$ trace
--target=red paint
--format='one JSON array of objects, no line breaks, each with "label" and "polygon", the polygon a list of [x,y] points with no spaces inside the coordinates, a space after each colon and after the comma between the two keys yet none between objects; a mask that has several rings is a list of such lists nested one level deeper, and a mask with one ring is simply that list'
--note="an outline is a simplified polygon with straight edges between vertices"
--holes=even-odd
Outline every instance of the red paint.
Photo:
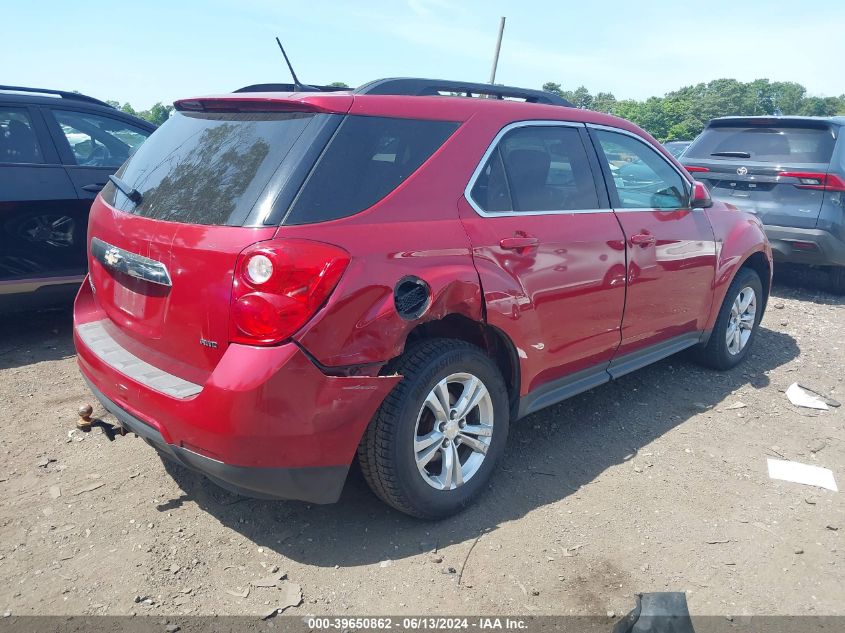
[{"label": "red paint", "polygon": [[712,226],[715,235],[717,256],[715,276],[713,286],[713,300],[709,315],[705,323],[705,329],[709,330],[713,327],[728,288],[737,271],[747,259],[756,253],[763,253],[769,268],[769,286],[771,282],[772,266],[772,251],[764,232],[762,223],[757,217],[739,210],[732,205],[714,201],[713,206],[704,210]]},{"label": "red paint", "polygon": [[[625,297],[625,255],[623,235],[614,214],[605,212],[563,215],[480,217],[464,199],[459,202],[459,214],[474,247],[475,262],[484,288],[488,323],[506,333],[514,343],[521,362],[521,395],[547,382],[611,359],[619,343],[620,325]],[[518,251],[502,248],[500,241],[529,231],[540,243],[535,247]]]},{"label": "red paint", "polygon": [[[709,331],[734,273],[750,255],[761,251],[771,266],[771,254],[759,221],[719,202],[704,210],[599,212],[570,214],[480,217],[464,198],[464,188],[493,138],[506,124],[522,120],[561,120],[613,126],[636,134],[679,167],[652,137],[627,121],[585,110],[484,99],[335,95],[225,95],[191,101],[222,110],[249,101],[249,108],[276,107],[340,113],[427,118],[463,122],[456,132],[421,168],[381,201],[354,216],[317,224],[260,228],[187,225],[150,220],[118,212],[98,198],[91,211],[89,235],[166,264],[174,281],[171,290],[151,288],[133,280],[116,279],[95,261],[89,261],[96,294],[84,283],[75,306],[75,323],[108,319],[112,336],[135,355],[165,371],[204,386],[201,394],[181,401],[145,387],[99,361],[76,337],[81,371],[110,398],[131,413],[157,427],[169,443],[186,446],[232,465],[293,467],[348,464],[373,413],[401,377],[376,375],[387,362],[401,354],[410,331],[424,323],[453,315],[494,326],[508,337],[519,358],[521,396],[551,381],[684,333]],[[261,346],[230,342],[232,296],[240,291],[237,263],[247,249],[274,248],[291,240],[314,240],[350,256],[338,280],[303,313],[304,324],[281,343]],[[395,310],[392,288],[407,275],[422,277],[431,289],[431,306],[419,319],[405,321]],[[355,365],[359,377],[337,377]],[[216,349],[199,344],[199,338],[218,343]]]},{"label": "red paint", "polygon": [[621,356],[655,344],[672,337],[703,330],[712,300],[712,286],[715,270],[715,246],[712,229],[706,215],[699,210],[679,209],[674,211],[660,210],[634,211],[626,210],[616,214],[625,234],[629,236],[628,247],[628,286],[622,330],[622,342],[617,354]]}]

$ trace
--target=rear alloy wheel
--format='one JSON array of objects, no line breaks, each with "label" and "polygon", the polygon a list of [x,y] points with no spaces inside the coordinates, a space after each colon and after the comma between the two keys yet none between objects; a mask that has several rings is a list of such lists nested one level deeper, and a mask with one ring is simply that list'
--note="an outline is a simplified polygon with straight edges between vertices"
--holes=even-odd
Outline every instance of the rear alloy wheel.
[{"label": "rear alloy wheel", "polygon": [[464,373],[455,373],[445,378],[436,384],[427,397],[418,416],[415,433],[414,448],[417,467],[425,482],[437,490],[453,490],[469,481],[479,471],[489,449],[494,429],[494,413],[492,400],[486,387],[475,375]]},{"label": "rear alloy wheel", "polygon": [[749,351],[757,330],[762,313],[763,299],[762,283],[757,273],[749,268],[741,268],[728,289],[713,330],[707,344],[698,350],[698,357],[702,363],[715,369],[725,370],[734,367],[744,360]]},{"label": "rear alloy wheel", "polygon": [[462,341],[445,339],[435,339],[415,344],[390,368],[404,377],[385,400],[365,433],[358,450],[359,463],[369,485],[380,498],[398,510],[420,518],[434,519],[454,514],[470,503],[485,486],[505,445],[508,429],[509,408],[506,388],[498,368],[482,350]]}]

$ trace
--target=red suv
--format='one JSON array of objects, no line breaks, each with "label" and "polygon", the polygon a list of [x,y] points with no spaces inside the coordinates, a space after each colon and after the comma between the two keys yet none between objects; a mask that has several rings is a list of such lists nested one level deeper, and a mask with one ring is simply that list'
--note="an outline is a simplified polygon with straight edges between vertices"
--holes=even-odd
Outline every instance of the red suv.
[{"label": "red suv", "polygon": [[730,369],[747,355],[767,301],[772,269],[770,249],[758,219],[716,201],[650,135],[623,119],[571,107],[553,94],[448,81],[381,80],[348,92],[248,92],[178,101],[175,114],[124,164],[93,204],[88,230],[89,275],[76,300],[74,333],[81,371],[102,403],[123,425],[162,452],[227,488],[250,496],[326,503],[338,500],[352,460],[357,459],[373,491],[391,506],[416,517],[435,518],[457,512],[483,489],[503,451],[511,421],[689,347],[713,368]]}]

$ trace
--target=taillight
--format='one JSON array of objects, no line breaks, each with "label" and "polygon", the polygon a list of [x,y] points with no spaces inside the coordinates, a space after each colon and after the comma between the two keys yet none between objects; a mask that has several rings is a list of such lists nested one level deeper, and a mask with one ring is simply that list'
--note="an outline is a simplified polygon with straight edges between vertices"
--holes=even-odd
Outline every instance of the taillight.
[{"label": "taillight", "polygon": [[798,188],[820,190],[835,192],[845,192],[845,179],[835,174],[831,174],[819,172],[781,172],[777,175],[781,177],[790,177],[798,179],[799,183],[794,184]]},{"label": "taillight", "polygon": [[231,302],[230,329],[230,342],[257,345],[271,345],[287,339],[303,326],[326,301],[336,286],[349,261],[349,254],[339,247],[324,243],[298,239],[279,239],[256,244],[241,253],[236,265]]},{"label": "taillight", "polygon": [[709,172],[710,170],[709,168],[700,166],[685,166],[685,168],[688,172],[692,173],[701,172]]}]

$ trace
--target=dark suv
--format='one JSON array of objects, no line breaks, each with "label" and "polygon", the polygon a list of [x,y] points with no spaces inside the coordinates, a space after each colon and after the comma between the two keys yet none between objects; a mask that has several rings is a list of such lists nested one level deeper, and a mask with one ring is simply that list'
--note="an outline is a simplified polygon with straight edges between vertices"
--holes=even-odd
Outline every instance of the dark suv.
[{"label": "dark suv", "polygon": [[118,110],[99,100],[76,93],[0,85],[0,311],[40,306],[73,297],[86,271],[85,237],[89,209],[94,198],[112,174],[155,129],[154,125]]},{"label": "dark suv", "polygon": [[[375,493],[398,509],[418,517],[438,517],[457,511],[484,489],[506,442],[510,422],[684,349],[693,347],[708,365],[726,370],[747,356],[768,297],[772,257],[759,219],[716,201],[649,135],[623,119],[571,107],[553,94],[503,87],[404,79],[376,81],[354,91],[328,93],[243,93],[177,101],[174,114],[114,176],[92,207],[89,229],[89,275],[74,304],[74,335],[80,369],[100,402],[126,427],[167,455],[232,490],[253,496],[328,502],[336,501],[355,458]],[[437,96],[442,92],[499,98]]]},{"label": "dark suv", "polygon": [[757,215],[763,222],[777,261],[829,267],[832,289],[845,294],[845,141],[841,138],[845,123],[845,117],[729,117],[713,119],[680,159],[687,169],[709,186],[714,197]]}]

